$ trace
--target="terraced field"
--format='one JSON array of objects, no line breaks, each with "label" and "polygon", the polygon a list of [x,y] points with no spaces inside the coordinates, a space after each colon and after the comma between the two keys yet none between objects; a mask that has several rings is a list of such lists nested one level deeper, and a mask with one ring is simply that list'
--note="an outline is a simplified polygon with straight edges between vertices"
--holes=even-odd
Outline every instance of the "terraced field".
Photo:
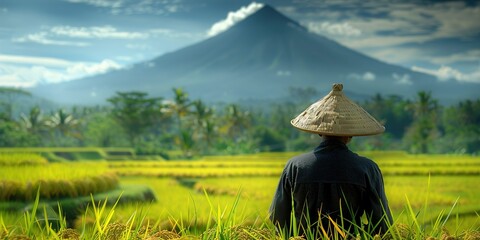
[{"label": "terraced field", "polygon": [[[121,177],[123,183],[133,183],[150,182],[154,187],[159,200],[158,205],[154,204],[155,212],[169,213],[162,218],[167,218],[171,215],[177,217],[184,217],[195,208],[209,210],[209,206],[204,204],[204,191],[211,197],[219,197],[223,207],[233,202],[236,196],[240,194],[240,202],[248,221],[258,221],[258,219],[266,219],[268,208],[281,172],[286,161],[296,153],[289,153],[281,154],[274,153],[247,156],[223,156],[208,157],[195,161],[161,162],[113,162],[109,163],[110,168],[115,170]],[[389,202],[396,219],[400,221],[407,221],[409,217],[406,213],[407,202],[419,215],[419,221],[426,226],[433,224],[437,217],[446,218],[451,209],[451,216],[446,226],[457,229],[467,229],[480,227],[480,189],[478,185],[480,181],[480,158],[468,156],[428,155],[409,155],[402,152],[366,152],[361,154],[374,159],[379,165],[384,175],[385,186]],[[183,195],[180,199],[189,199],[189,205],[182,207],[168,207],[177,205],[168,202],[172,196]],[[164,200],[161,196],[169,196]]]},{"label": "terraced field", "polygon": [[[224,221],[237,225],[254,226],[258,229],[267,228],[272,229],[267,217],[269,205],[274,193],[279,176],[286,161],[298,153],[261,153],[253,155],[231,156],[211,156],[193,160],[183,160],[167,161],[155,157],[149,158],[157,160],[139,160],[132,155],[131,160],[123,155],[119,160],[117,155],[109,155],[104,151],[92,160],[58,161],[54,163],[26,155],[22,157],[11,152],[0,154],[0,195],[0,207],[5,210],[1,211],[0,228],[11,229],[21,224],[24,215],[20,212],[7,211],[12,204],[13,195],[6,196],[6,191],[1,191],[9,183],[15,182],[19,190],[14,192],[18,198],[25,186],[39,186],[38,182],[50,187],[51,191],[46,191],[40,196],[45,199],[71,198],[75,195],[52,195],[54,189],[58,190],[59,182],[69,182],[81,185],[79,179],[97,179],[91,191],[110,198],[110,202],[114,203],[119,191],[125,192],[122,198],[130,198],[131,201],[122,202],[114,207],[106,205],[105,212],[114,211],[108,222],[131,222],[133,216],[141,215],[141,226],[146,222],[161,229],[176,229],[181,235],[202,236],[206,229]],[[480,157],[458,155],[409,155],[403,152],[364,152],[360,154],[371,158],[377,162],[383,172],[388,199],[396,222],[410,226],[421,225],[426,237],[439,222],[452,232],[459,233],[480,230],[480,187]],[[84,229],[100,217],[91,210],[73,217],[69,227]],[[95,188],[95,184],[100,185],[106,180],[97,180],[106,174],[116,180],[105,188]],[[132,195],[127,192],[148,188],[152,196],[145,197],[145,191],[138,191]],[[31,194],[22,200],[26,205],[31,198]],[[17,159],[15,162],[7,156]],[[142,197],[131,197],[136,194]]]}]

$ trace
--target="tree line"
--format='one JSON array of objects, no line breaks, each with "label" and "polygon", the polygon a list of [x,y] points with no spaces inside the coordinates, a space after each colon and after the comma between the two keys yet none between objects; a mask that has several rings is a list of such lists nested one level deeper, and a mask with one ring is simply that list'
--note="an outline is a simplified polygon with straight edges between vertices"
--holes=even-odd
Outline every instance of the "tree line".
[{"label": "tree line", "polygon": [[[319,97],[318,92],[311,88],[290,88],[290,100],[261,107],[255,106],[245,106],[238,103],[208,104],[199,99],[190,99],[187,92],[179,88],[172,89],[173,97],[169,99],[149,96],[146,92],[118,92],[108,99],[108,104],[103,106],[61,108],[47,111],[35,105],[17,115],[13,114],[16,100],[20,97],[31,96],[27,91],[2,87],[0,91],[0,147],[133,147],[138,154],[159,155],[169,158],[167,152],[178,151],[184,158],[208,154],[229,154],[252,153],[263,151],[301,151],[310,150],[318,144],[318,136],[301,132],[290,126],[290,120],[298,114],[312,102],[312,98]],[[356,150],[403,150],[413,153],[459,153],[478,154],[480,149],[480,100],[465,100],[450,106],[443,106],[428,92],[420,91],[413,100],[394,95],[386,96],[379,94],[358,103],[387,127],[384,135],[354,138],[350,147]]]}]

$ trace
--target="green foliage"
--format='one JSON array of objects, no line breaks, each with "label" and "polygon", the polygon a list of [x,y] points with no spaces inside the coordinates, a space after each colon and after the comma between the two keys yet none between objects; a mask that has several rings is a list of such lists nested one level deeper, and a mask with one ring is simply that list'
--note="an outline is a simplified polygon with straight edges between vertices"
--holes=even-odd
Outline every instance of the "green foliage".
[{"label": "green foliage", "polygon": [[281,152],[286,150],[286,142],[284,138],[279,134],[272,129],[264,127],[258,127],[253,130],[253,138],[257,140],[256,144],[259,150],[259,151],[266,152]]},{"label": "green foliage", "polygon": [[405,141],[410,142],[410,151],[414,153],[428,153],[435,152],[434,146],[434,142],[440,135],[438,128],[438,115],[439,107],[437,101],[432,98],[431,93],[422,91],[417,94],[417,98],[415,102],[411,106],[414,112],[414,120],[410,126],[407,130]]},{"label": "green foliage", "polygon": [[386,133],[391,135],[394,139],[395,138],[399,139],[403,137],[405,133],[405,129],[412,123],[413,119],[413,111],[411,111],[411,107],[412,103],[410,101],[402,99],[400,96],[392,95],[385,97],[379,94],[376,94],[369,100],[364,103],[363,106],[370,114],[376,118],[385,125],[386,129]]},{"label": "green foliage", "polygon": [[114,147],[129,146],[130,144],[122,126],[107,112],[96,112],[88,115],[85,121],[87,122],[85,129],[83,132],[83,137],[86,146],[103,147]]},{"label": "green foliage", "polygon": [[[317,136],[301,132],[291,127],[290,120],[302,111],[315,97],[316,91],[311,88],[290,88],[291,99],[287,102],[271,104],[267,107],[241,105],[237,103],[219,104],[207,104],[200,100],[190,99],[187,92],[179,88],[174,88],[172,100],[164,100],[160,97],[150,97],[145,92],[120,92],[109,99],[110,106],[79,107],[75,105],[69,109],[56,109],[45,115],[46,110],[34,105],[13,117],[11,111],[20,111],[15,104],[19,97],[28,97],[28,93],[19,92],[14,89],[5,89],[0,92],[0,102],[4,107],[0,107],[0,147],[132,147],[141,155],[161,155],[165,158],[178,158],[164,154],[167,150],[181,152],[180,157],[197,157],[202,155],[254,153],[260,151],[304,151],[313,149],[321,141]],[[355,138],[351,145],[353,150],[404,150],[414,153],[459,153],[478,154],[480,150],[480,100],[466,100],[450,106],[441,106],[429,92],[419,91],[414,99],[404,99],[396,95],[384,96],[377,94],[360,105],[386,126],[386,134],[362,138]],[[58,161],[62,158],[49,153],[42,153],[52,160]]]},{"label": "green foliage", "polygon": [[22,89],[18,88],[6,87],[0,87],[0,118],[8,120],[12,120],[14,117],[14,113],[15,103],[16,103],[21,99],[26,96],[30,97],[31,93]]},{"label": "green foliage", "polygon": [[146,93],[140,92],[117,92],[117,95],[108,99],[109,102],[113,105],[112,114],[114,118],[122,127],[130,139],[131,146],[135,146],[138,139],[143,133],[160,119],[162,105],[160,104],[161,98],[148,98]]},{"label": "green foliage", "polygon": [[9,121],[5,121],[0,119],[0,147],[21,147],[36,146],[40,140],[38,137],[34,136],[32,137],[28,132],[24,131],[20,128],[16,122]]},{"label": "green foliage", "polygon": [[469,153],[480,153],[480,100],[473,101],[467,100],[455,106],[451,106],[445,109],[442,120],[443,120],[443,127],[445,132],[445,136],[441,146],[444,152]]}]

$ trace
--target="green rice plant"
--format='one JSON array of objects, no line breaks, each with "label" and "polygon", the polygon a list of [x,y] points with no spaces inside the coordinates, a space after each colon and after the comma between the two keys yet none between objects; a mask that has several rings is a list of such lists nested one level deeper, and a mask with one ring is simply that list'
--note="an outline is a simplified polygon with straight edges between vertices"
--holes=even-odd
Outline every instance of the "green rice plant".
[{"label": "green rice plant", "polygon": [[[363,214],[364,222],[357,223],[344,218],[344,211],[351,211],[351,209],[340,209],[339,219],[335,220],[329,215],[323,215],[320,210],[318,213],[319,217],[317,222],[312,222],[309,212],[298,214],[295,211],[295,204],[293,196],[292,197],[290,217],[288,226],[282,226],[277,223],[276,227],[278,238],[286,240],[299,239],[309,240],[326,239],[333,240],[342,239],[380,239],[384,236],[374,232],[377,226],[373,225],[370,220]],[[351,226],[347,230],[347,225]],[[326,225],[322,225],[326,222]],[[391,230],[386,230],[387,232]]]},{"label": "green rice plant", "polygon": [[[79,162],[56,164],[69,175],[74,175],[86,169],[97,173],[87,176],[97,176],[112,170],[124,175],[116,180],[124,187],[134,187],[138,184],[148,184],[154,191],[157,202],[148,201],[141,204],[119,204],[114,209],[114,213],[108,225],[112,232],[118,231],[132,239],[137,236],[141,239],[163,236],[173,236],[189,239],[207,239],[207,236],[228,236],[237,239],[277,239],[275,227],[268,221],[267,212],[286,155],[264,153],[246,156],[213,156],[198,160],[180,161],[153,161],[99,162],[90,165]],[[480,221],[478,203],[480,196],[478,185],[480,175],[474,175],[479,162],[479,157],[453,156],[408,155],[401,158],[400,154],[388,156],[384,154],[383,158],[375,159],[384,173],[385,187],[395,221],[389,231],[391,239],[402,239],[455,237],[457,239],[471,239],[478,233]],[[96,218],[91,209],[83,228],[79,218],[76,231],[58,231],[56,234],[78,233],[84,239],[95,239],[92,234]],[[0,215],[0,235],[3,224],[9,235],[25,235],[23,231],[14,225],[22,226],[26,224],[11,224],[16,219],[3,212]],[[72,179],[70,177],[54,178],[50,195],[55,197],[59,194],[58,189],[70,189],[67,183],[83,177]],[[74,190],[87,193],[89,189],[102,189],[110,179],[106,177],[101,181],[89,181]],[[372,236],[366,228],[351,236],[355,239],[377,239],[382,236]],[[39,176],[34,173],[30,173],[25,166],[16,166],[16,177],[21,180],[23,176]],[[235,220],[227,220],[233,203],[236,198],[241,198],[236,204]],[[174,177],[184,177],[193,178],[193,185],[180,184]],[[340,221],[338,227],[332,226],[335,236],[330,239],[342,239]],[[55,239],[55,234],[43,232],[42,235]],[[111,208],[107,206],[103,216],[107,216]],[[34,185],[32,182],[32,201],[35,197]],[[36,233],[47,230],[36,226]],[[6,173],[6,180],[15,181]],[[141,209],[148,209],[144,215],[140,214]],[[73,167],[78,172],[67,172]],[[46,214],[39,211],[38,218]],[[302,238],[312,237],[307,234]],[[468,171],[473,174],[462,174]],[[210,200],[206,199],[205,192]]]},{"label": "green rice plant", "polygon": [[[343,227],[342,218],[338,222],[329,217],[330,227],[312,224],[306,216],[306,226],[313,226],[319,234],[315,234],[310,227],[298,226],[295,217],[295,213],[292,212],[292,226],[288,232],[276,231],[274,225],[265,218],[260,227],[252,227],[246,226],[245,218],[239,217],[243,215],[240,208],[240,190],[229,207],[223,207],[215,203],[206,191],[202,194],[208,203],[209,211],[209,220],[206,230],[199,234],[191,235],[191,229],[179,229],[180,234],[174,231],[158,229],[158,222],[151,224],[146,215],[152,210],[141,205],[137,205],[134,211],[123,221],[114,221],[120,197],[111,208],[106,206],[107,199],[100,201],[95,200],[91,197],[91,208],[87,211],[94,215],[93,228],[89,229],[85,220],[79,230],[68,229],[62,220],[57,228],[53,225],[45,207],[43,209],[43,213],[38,213],[41,208],[38,197],[33,205],[32,209],[24,214],[24,222],[20,228],[14,229],[8,229],[3,221],[3,216],[0,215],[0,229],[4,229],[2,234],[8,239],[20,239],[21,235],[25,239],[114,239],[119,240],[130,239],[243,239],[265,240],[284,239],[303,239],[307,240],[320,239],[364,239],[368,240],[391,239],[454,239],[462,239],[466,240],[477,239],[480,233],[476,230],[467,231],[453,236],[446,230],[431,232],[422,227],[418,218],[421,214],[417,212],[407,203],[406,210],[412,224],[406,224],[398,222],[392,224],[385,236],[372,234],[368,228],[361,224],[355,225],[355,231],[348,234]],[[442,217],[437,229],[446,221]],[[452,210],[445,216],[450,218]],[[60,213],[57,219],[63,219]]]},{"label": "green rice plant", "polygon": [[22,186],[21,184],[15,181],[7,180],[3,180],[5,181],[0,181],[0,200],[13,200],[18,194]]},{"label": "green rice plant", "polygon": [[105,215],[106,211],[107,202],[107,198],[103,203],[100,201],[98,202],[98,206],[94,200],[93,196],[91,196],[92,202],[92,209],[95,216],[96,221],[95,222],[95,226],[93,234],[93,236],[104,237],[102,236],[107,236],[107,233],[110,233],[110,235],[114,235],[120,239],[120,236],[118,236],[118,228],[113,228],[109,227],[110,222],[112,219],[114,212],[114,210],[120,198],[120,196],[117,200],[109,212]]},{"label": "green rice plant", "polygon": [[104,192],[116,188],[118,185],[118,177],[112,173],[107,173],[98,176],[86,177],[79,179],[51,179],[47,180],[41,179],[32,181],[25,184],[18,182],[7,180],[0,180],[0,201],[8,201],[17,200],[24,201],[33,200],[36,194],[36,190],[40,189],[39,193],[42,198],[49,199],[55,199],[69,197],[75,197],[88,195],[91,193],[95,193]]},{"label": "green rice plant", "polygon": [[[209,196],[219,202],[231,202],[235,197],[234,193],[241,189],[242,200],[240,204],[247,221],[254,219],[262,219],[266,217],[266,212],[272,200],[275,187],[278,182],[278,177],[250,177],[228,178],[203,178],[196,181],[197,190],[181,185],[177,181],[166,178],[132,177],[124,178],[121,183],[136,184],[143,184],[148,183],[154,190],[158,198],[157,203],[149,203],[153,214],[149,216],[154,219],[166,219],[173,218],[187,221],[186,225],[193,225],[188,221],[188,211],[192,212],[196,211],[197,221],[197,226],[205,226],[207,221],[209,205],[202,198],[201,186],[208,186],[212,191],[206,189]],[[405,193],[409,198],[410,204],[413,209],[422,208],[428,193],[428,211],[424,211],[425,217],[420,218],[421,224],[430,224],[443,209],[449,209],[460,195],[458,203],[452,214],[459,211],[468,212],[478,211],[478,205],[476,199],[480,199],[480,192],[477,187],[480,176],[454,176],[450,177],[438,176],[432,176],[430,186],[426,189],[425,184],[428,180],[428,176],[415,176],[411,177],[395,176],[387,176],[385,179],[387,195],[395,218],[399,218],[401,222],[408,222],[408,216],[402,213],[405,207]],[[459,231],[474,225],[476,220],[473,216],[469,222],[464,222]],[[124,217],[134,210],[121,206],[117,211],[121,211]],[[228,190],[228,194],[221,194],[223,190]],[[194,210],[190,210],[193,203],[196,205]],[[449,226],[452,230],[456,226]],[[446,223],[452,222],[452,218]]]},{"label": "green rice plant", "polygon": [[0,168],[0,175],[2,180],[14,180],[22,183],[26,183],[41,179],[47,180],[48,179],[75,179],[90,176],[95,176],[109,171],[108,167],[106,163],[96,162],[76,162],[72,163],[52,163],[40,166],[36,165],[10,166],[4,166]]},{"label": "green rice plant", "polygon": [[44,165],[11,165],[0,168],[0,201],[19,200],[33,200],[40,185],[41,192],[40,193],[42,198],[55,198],[83,196],[112,189],[118,187],[118,179],[117,175],[109,171],[106,164],[102,163],[96,163],[81,162],[77,163],[52,163]]},{"label": "green rice plant", "polygon": [[427,188],[424,203],[417,212],[415,211],[407,195],[405,195],[405,211],[407,215],[407,220],[408,224],[399,224],[392,228],[390,232],[394,239],[415,239],[438,238],[445,234],[445,226],[447,221],[451,218],[453,210],[457,205],[459,198],[459,196],[452,205],[448,213],[446,215],[444,209],[441,210],[435,218],[429,219],[429,214],[426,214],[430,211],[429,195],[431,184],[431,176],[428,177]]},{"label": "green rice plant", "polygon": [[[67,148],[0,148],[0,154],[7,154],[5,155],[18,154],[29,153],[38,155],[42,157],[50,162],[63,162],[72,160],[76,161],[81,160],[100,160],[104,159],[107,155],[104,149],[92,147],[93,148],[75,147],[71,147]],[[115,151],[115,149],[109,149],[109,151]],[[117,149],[120,151],[126,151],[121,149]],[[131,151],[131,149],[127,149],[127,151]]]},{"label": "green rice plant", "polygon": [[[210,206],[210,215],[214,217],[215,223],[215,230],[212,234],[207,232],[204,236],[204,239],[212,239],[212,238],[221,240],[226,239],[231,239],[232,232],[230,231],[236,222],[236,210],[238,205],[240,194],[238,194],[229,212],[227,212],[227,208],[221,209],[220,206],[214,207],[206,191],[204,191],[207,200]],[[211,224],[210,220],[207,225],[207,228],[210,228]]]}]

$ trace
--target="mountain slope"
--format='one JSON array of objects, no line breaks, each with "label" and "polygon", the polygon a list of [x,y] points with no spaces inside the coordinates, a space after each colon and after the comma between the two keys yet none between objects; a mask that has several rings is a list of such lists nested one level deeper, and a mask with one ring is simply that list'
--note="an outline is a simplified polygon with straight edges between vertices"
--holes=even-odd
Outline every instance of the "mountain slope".
[{"label": "mountain slope", "polygon": [[[377,93],[388,94],[396,94],[410,97],[420,90],[432,91],[434,97],[442,97],[443,101],[475,96],[479,89],[479,85],[469,84],[459,84],[455,82],[439,82],[432,76],[411,71],[401,67],[384,63],[352,50],[322,36],[308,32],[305,28],[278,12],[267,5],[223,33],[198,43],[161,56],[152,60],[134,65],[129,68],[83,79],[38,87],[32,91],[36,94],[66,103],[82,103],[87,104],[103,102],[117,91],[144,91],[156,96],[169,97],[173,87],[182,87],[194,98],[200,98],[206,101],[236,101],[242,99],[274,99],[287,96],[289,87],[313,87],[323,92],[328,91],[333,82],[342,82],[346,91],[350,91],[363,95],[369,95]],[[364,80],[358,76],[369,75],[369,80]]]}]

